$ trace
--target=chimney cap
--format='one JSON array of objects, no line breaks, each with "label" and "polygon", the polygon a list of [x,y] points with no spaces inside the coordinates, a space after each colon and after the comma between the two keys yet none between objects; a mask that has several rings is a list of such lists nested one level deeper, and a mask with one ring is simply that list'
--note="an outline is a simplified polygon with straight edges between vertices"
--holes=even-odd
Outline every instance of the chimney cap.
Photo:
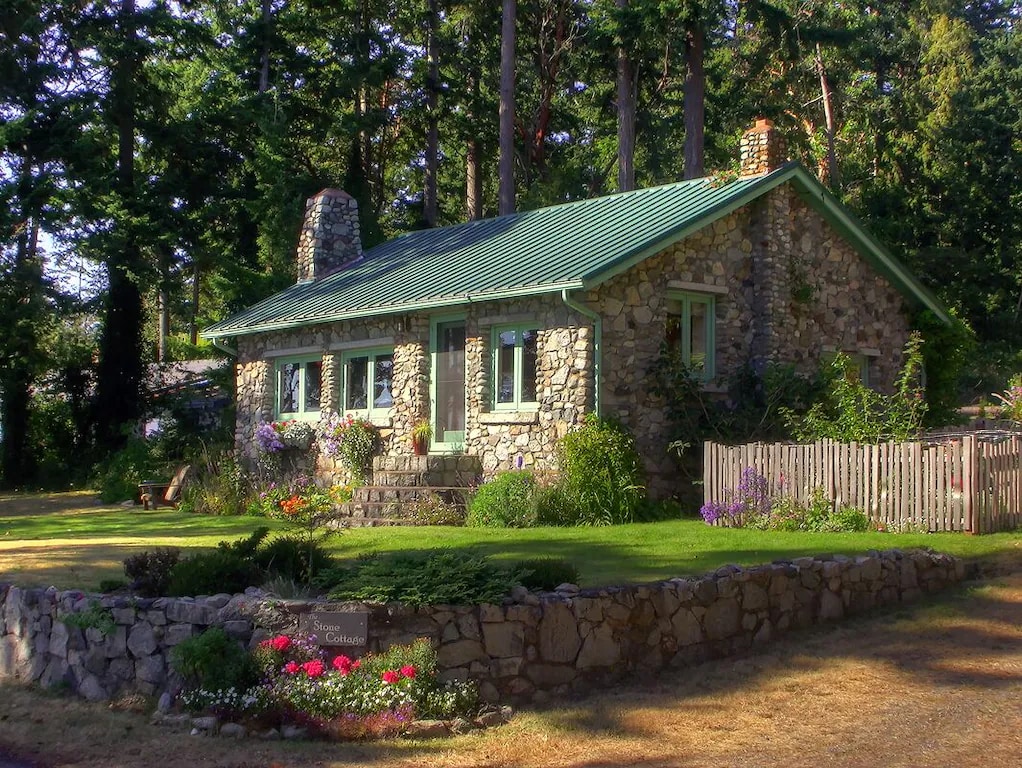
[{"label": "chimney cap", "polygon": [[756,119],[754,126],[749,131],[764,132],[774,128],[774,122],[768,118],[762,117]]},{"label": "chimney cap", "polygon": [[339,188],[327,187],[318,192],[313,198],[326,197],[338,197],[342,198],[353,199],[351,195],[345,191]]}]

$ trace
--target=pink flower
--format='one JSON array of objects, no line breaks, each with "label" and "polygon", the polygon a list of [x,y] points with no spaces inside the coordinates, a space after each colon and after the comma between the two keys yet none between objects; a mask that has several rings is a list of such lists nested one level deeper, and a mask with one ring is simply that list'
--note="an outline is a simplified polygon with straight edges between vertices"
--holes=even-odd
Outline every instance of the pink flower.
[{"label": "pink flower", "polygon": [[336,670],[343,676],[348,675],[353,668],[353,663],[351,659],[345,655],[339,655],[333,659],[332,666]]},{"label": "pink flower", "polygon": [[291,675],[295,675],[300,671],[301,667],[297,662],[293,661],[289,661],[284,667],[284,672]]},{"label": "pink flower", "polygon": [[406,665],[400,668],[400,672],[403,676],[410,679],[414,679],[416,675],[416,670],[414,666],[410,665]]},{"label": "pink flower", "polygon": [[323,674],[325,670],[325,666],[322,661],[317,659],[308,661],[301,665],[302,668],[308,677],[317,677]]},{"label": "pink flower", "polygon": [[397,672],[392,670],[388,670],[383,673],[381,677],[382,681],[387,684],[393,684],[398,682],[400,678],[400,674]]}]

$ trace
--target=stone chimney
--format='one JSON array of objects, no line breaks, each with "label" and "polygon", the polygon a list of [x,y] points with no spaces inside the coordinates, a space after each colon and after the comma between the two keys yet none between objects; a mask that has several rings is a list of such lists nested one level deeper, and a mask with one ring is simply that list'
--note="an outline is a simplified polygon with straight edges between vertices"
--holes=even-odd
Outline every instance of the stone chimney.
[{"label": "stone chimney", "polygon": [[297,249],[297,281],[302,282],[320,279],[362,258],[357,201],[343,190],[328,188],[308,199]]},{"label": "stone chimney", "polygon": [[769,119],[761,118],[743,134],[740,145],[740,176],[744,177],[764,174],[774,170],[787,162],[787,148],[785,138]]}]

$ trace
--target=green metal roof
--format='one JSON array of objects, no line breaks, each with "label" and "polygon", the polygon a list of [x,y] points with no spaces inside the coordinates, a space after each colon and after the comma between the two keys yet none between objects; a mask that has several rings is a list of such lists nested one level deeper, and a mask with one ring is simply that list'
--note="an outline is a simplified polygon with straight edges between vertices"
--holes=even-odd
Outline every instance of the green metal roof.
[{"label": "green metal roof", "polygon": [[222,338],[381,314],[430,309],[480,301],[593,287],[758,197],[785,181],[794,181],[807,201],[821,212],[906,293],[910,294],[944,318],[947,311],[883,248],[798,164],[789,164],[769,174],[738,179],[722,184],[708,177],[402,235],[366,251],[362,260],[324,279],[296,284],[202,331],[204,338]]}]

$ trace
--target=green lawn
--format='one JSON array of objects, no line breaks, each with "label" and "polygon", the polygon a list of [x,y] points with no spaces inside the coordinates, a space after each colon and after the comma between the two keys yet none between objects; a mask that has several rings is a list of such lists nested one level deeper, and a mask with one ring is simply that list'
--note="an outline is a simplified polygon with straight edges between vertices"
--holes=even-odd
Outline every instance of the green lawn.
[{"label": "green lawn", "polygon": [[[422,551],[440,547],[471,548],[505,562],[548,555],[566,559],[578,566],[585,587],[654,581],[676,576],[700,574],[726,564],[758,564],[781,558],[827,553],[857,554],[873,549],[928,547],[967,558],[1022,558],[1022,536],[1019,532],[977,536],[957,534],[854,534],[780,533],[710,527],[695,519],[602,528],[501,530],[442,527],[353,529],[331,537],[330,546],[342,559],[368,552]],[[241,537],[260,525],[280,526],[273,521],[249,517],[209,517],[183,514],[170,510],[144,512],[137,508],[97,506],[89,494],[65,494],[0,496],[0,579],[22,583],[94,589],[101,579],[122,577],[121,561],[129,554],[157,546],[175,546],[185,550],[213,547],[220,540]]]}]

